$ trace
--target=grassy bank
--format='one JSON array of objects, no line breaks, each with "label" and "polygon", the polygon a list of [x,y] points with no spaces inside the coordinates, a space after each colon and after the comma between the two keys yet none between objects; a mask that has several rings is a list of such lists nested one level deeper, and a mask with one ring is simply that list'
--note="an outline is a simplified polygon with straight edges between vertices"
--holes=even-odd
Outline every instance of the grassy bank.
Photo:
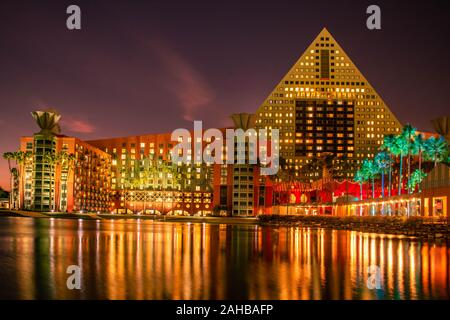
[{"label": "grassy bank", "polygon": [[327,216],[276,215],[262,215],[258,217],[260,224],[265,225],[310,227],[335,229],[342,230],[350,230],[366,232],[380,233],[400,235],[411,236],[430,239],[445,239],[450,240],[450,222],[449,218],[405,217],[383,217],[377,216],[359,217],[351,216],[347,217]]}]

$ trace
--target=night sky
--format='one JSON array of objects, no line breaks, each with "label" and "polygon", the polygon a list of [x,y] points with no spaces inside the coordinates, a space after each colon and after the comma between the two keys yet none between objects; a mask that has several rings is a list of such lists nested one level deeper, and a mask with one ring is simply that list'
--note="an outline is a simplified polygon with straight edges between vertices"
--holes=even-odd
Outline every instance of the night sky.
[{"label": "night sky", "polygon": [[[38,131],[29,112],[52,107],[62,113],[62,133],[85,139],[92,139],[172,131],[175,127],[192,128],[192,120],[204,120],[204,127],[219,127],[230,125],[228,115],[234,112],[255,112],[260,104],[324,26],[328,29],[403,124],[409,122],[423,130],[432,130],[430,119],[449,114],[450,68],[450,11],[447,1],[422,1],[417,4],[407,1],[282,1],[178,1],[37,1],[0,1],[0,153],[17,150],[19,137]],[[71,4],[80,5],[82,13],[82,31],[69,31],[66,27],[66,7]],[[371,4],[379,4],[382,12],[382,30],[372,31],[366,28],[366,7]],[[8,188],[7,162],[0,159],[0,186]]]}]

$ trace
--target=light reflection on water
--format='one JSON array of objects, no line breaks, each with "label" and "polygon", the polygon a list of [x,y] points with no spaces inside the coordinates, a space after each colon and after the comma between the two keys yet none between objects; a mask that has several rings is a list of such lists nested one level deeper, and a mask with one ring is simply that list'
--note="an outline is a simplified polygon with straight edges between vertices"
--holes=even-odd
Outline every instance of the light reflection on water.
[{"label": "light reflection on water", "polygon": [[[102,221],[47,219],[0,218],[0,299],[142,299],[450,299],[450,253],[447,245],[431,244],[394,236],[318,229],[280,228],[240,225],[152,222],[148,220],[112,220]],[[68,290],[66,284],[67,276],[66,270],[69,265],[80,265],[82,269],[82,290]],[[366,287],[367,269],[371,264],[381,267],[381,290],[371,290]]]}]

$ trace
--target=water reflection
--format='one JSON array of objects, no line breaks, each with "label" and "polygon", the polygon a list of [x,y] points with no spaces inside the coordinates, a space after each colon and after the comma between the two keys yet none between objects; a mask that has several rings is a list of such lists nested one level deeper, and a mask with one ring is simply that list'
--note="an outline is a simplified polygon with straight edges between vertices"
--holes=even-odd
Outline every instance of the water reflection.
[{"label": "water reflection", "polygon": [[[244,225],[226,225],[152,222],[147,220],[137,221],[102,221],[8,218],[1,218],[0,223],[0,298],[17,299],[431,299],[450,299],[449,248],[444,245],[423,243],[400,237],[344,231],[302,229],[298,228],[274,228]],[[82,269],[82,290],[68,290],[66,286],[68,265],[80,265]],[[381,271],[381,290],[371,290],[366,287],[367,270],[370,265],[379,266]]]}]

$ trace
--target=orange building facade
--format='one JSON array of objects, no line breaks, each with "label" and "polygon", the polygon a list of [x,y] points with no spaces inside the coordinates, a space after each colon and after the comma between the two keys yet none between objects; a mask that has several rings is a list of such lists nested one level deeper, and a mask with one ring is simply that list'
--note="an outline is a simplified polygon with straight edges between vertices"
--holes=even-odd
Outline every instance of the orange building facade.
[{"label": "orange building facade", "polygon": [[[245,165],[245,169],[238,165],[228,164],[215,164],[195,163],[192,152],[188,153],[187,160],[192,161],[191,165],[171,163],[171,150],[179,141],[172,141],[171,134],[166,133],[97,140],[86,142],[111,155],[111,183],[113,204],[111,210],[117,213],[128,213],[188,215],[204,215],[209,214],[253,216],[259,213],[270,213],[272,207],[271,184],[269,179],[261,175],[257,165]],[[201,139],[202,153],[211,140],[207,139]],[[194,134],[190,135],[191,150],[194,150]],[[220,129],[224,137],[226,129]],[[226,162],[226,153],[221,157]]]},{"label": "orange building facade", "polygon": [[[111,157],[106,153],[76,138],[59,135],[45,137],[38,134],[33,137],[22,137],[20,141],[20,150],[32,154],[23,164],[23,169],[19,179],[19,197],[20,207],[28,210],[70,212],[103,212],[108,211],[111,205],[110,196],[111,189],[110,184],[110,174]],[[62,159],[61,154],[71,155],[75,156],[72,160]]]}]

